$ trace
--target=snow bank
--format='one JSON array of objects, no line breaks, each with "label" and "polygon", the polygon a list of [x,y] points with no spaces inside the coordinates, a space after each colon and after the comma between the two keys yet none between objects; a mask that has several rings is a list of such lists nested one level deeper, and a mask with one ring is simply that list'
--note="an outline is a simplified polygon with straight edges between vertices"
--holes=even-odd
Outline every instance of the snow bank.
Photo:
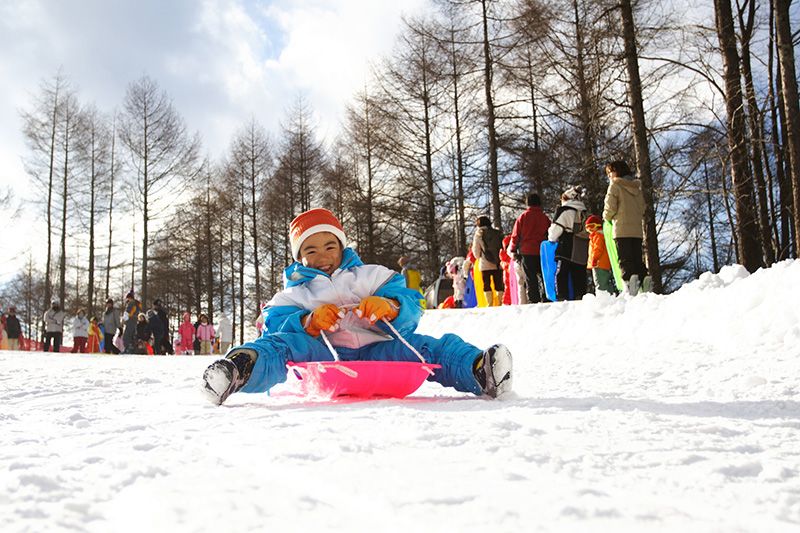
[{"label": "snow bank", "polygon": [[486,401],[428,384],[406,401],[314,402],[288,394],[289,386],[268,395],[235,395],[220,409],[202,403],[195,386],[210,357],[81,356],[0,352],[0,529],[4,531],[210,531],[262,529],[356,531],[550,531],[796,531],[800,523],[800,310],[800,261],[788,261],[750,275],[737,266],[703,276],[670,296],[587,296],[584,301],[475,310],[429,311],[424,317],[419,331],[435,335],[453,331],[482,347],[501,340],[513,350],[516,367],[516,394],[506,401]]}]

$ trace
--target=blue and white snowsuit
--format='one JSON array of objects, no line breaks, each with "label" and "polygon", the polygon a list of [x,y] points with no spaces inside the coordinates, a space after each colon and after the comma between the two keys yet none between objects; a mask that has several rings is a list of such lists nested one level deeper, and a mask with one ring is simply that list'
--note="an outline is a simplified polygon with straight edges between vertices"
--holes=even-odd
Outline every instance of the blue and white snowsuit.
[{"label": "blue and white snowsuit", "polygon": [[[320,305],[331,303],[343,308],[356,306],[365,297],[374,295],[397,300],[400,304],[399,314],[391,324],[421,353],[427,362],[441,365],[429,379],[464,392],[481,393],[480,387],[473,375],[473,363],[483,351],[452,334],[446,334],[440,339],[414,333],[422,313],[419,298],[419,292],[406,288],[403,276],[383,266],[377,265],[365,265],[353,249],[344,248],[341,266],[329,276],[321,271],[295,262],[284,271],[285,289],[274,296],[263,309],[264,329],[261,338],[238,347],[255,350],[258,356],[251,376],[240,392],[266,392],[273,386],[286,380],[288,362],[332,361],[333,357],[321,338],[313,337],[305,332],[301,319]],[[342,360],[401,361],[417,362],[418,358],[400,341],[393,338],[383,322],[374,325],[350,312],[341,320],[339,330],[333,333],[325,332]]]}]

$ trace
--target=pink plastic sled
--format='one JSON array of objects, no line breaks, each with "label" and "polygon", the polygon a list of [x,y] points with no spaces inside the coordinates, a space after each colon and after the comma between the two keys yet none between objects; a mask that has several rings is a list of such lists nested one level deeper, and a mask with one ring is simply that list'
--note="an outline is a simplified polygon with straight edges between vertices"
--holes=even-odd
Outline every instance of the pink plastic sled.
[{"label": "pink plastic sled", "polygon": [[376,361],[333,361],[329,362],[289,363],[289,368],[300,381],[303,394],[331,397],[345,396],[363,398],[403,398],[415,392],[435,369],[440,368],[440,365],[412,362]]},{"label": "pink plastic sled", "polygon": [[323,332],[322,337],[334,357],[335,361],[300,363],[291,362],[286,365],[300,381],[302,394],[322,396],[330,398],[344,396],[360,398],[403,398],[415,392],[429,376],[442,365],[427,363],[419,352],[410,345],[388,321],[384,320],[396,336],[419,358],[421,362],[391,361],[341,361],[336,351]]}]

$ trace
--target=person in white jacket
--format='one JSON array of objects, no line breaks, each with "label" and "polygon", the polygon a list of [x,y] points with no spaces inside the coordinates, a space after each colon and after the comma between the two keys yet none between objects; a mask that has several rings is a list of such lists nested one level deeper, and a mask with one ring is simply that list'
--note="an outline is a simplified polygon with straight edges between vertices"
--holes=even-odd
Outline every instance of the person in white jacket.
[{"label": "person in white jacket", "polygon": [[[548,230],[548,240],[558,244],[556,251],[556,258],[560,261],[556,280],[558,300],[580,300],[586,292],[587,279],[586,270],[586,256],[576,261],[573,255],[576,231],[583,231],[583,223],[586,213],[586,207],[581,199],[585,192],[582,186],[573,186],[564,191],[561,197],[561,205],[557,210],[553,218],[553,222]],[[588,253],[588,239],[586,241]]]},{"label": "person in white jacket", "polygon": [[65,313],[61,308],[59,302],[53,301],[50,309],[46,311],[43,317],[45,332],[43,347],[43,351],[47,352],[50,351],[51,341],[53,348],[53,352],[59,353],[62,341],[65,317]]},{"label": "person in white jacket", "polygon": [[222,314],[219,321],[217,332],[220,340],[219,351],[220,354],[226,354],[231,345],[233,336],[232,325],[231,320],[224,314]]},{"label": "person in white jacket", "polygon": [[86,346],[88,337],[89,321],[86,317],[85,309],[80,308],[73,320],[73,347],[71,351],[73,353],[86,353]]}]

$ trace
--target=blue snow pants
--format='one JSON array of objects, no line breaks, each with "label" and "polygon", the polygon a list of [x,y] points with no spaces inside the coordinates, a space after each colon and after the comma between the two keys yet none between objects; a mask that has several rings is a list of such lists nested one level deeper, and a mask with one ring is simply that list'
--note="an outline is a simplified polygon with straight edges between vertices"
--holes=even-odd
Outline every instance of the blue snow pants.
[{"label": "blue snow pants", "polygon": [[[333,357],[321,338],[315,338],[303,333],[276,333],[263,336],[235,349],[253,349],[258,355],[251,377],[240,391],[250,393],[264,392],[287,379],[287,362],[333,361]],[[480,396],[481,390],[473,374],[473,365],[482,350],[464,341],[455,334],[447,334],[439,339],[427,335],[411,334],[404,337],[429,363],[442,365],[427,379],[463,392],[470,392]],[[398,339],[374,343],[355,349],[337,347],[337,352],[342,361],[362,360],[367,361],[402,361],[419,362],[418,358]]]}]

